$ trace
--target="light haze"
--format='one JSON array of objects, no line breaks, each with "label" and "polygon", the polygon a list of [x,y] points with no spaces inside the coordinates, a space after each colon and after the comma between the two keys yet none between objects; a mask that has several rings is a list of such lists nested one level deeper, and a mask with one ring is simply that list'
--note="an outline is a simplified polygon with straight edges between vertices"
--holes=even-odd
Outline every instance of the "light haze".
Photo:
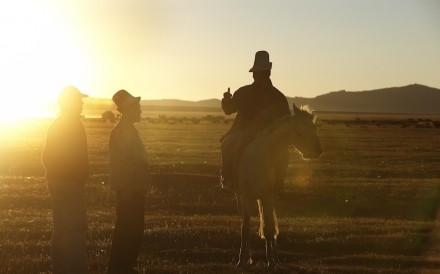
[{"label": "light haze", "polygon": [[119,89],[123,88],[144,99],[172,99],[195,100],[218,98],[230,87],[232,91],[252,82],[252,75],[248,71],[252,65],[255,52],[263,49],[269,52],[273,63],[272,78],[274,85],[288,96],[314,97],[327,92],[343,89],[357,91],[417,83],[440,88],[440,2],[424,0],[414,1],[403,0],[303,1],[253,1],[159,0],[155,1],[137,0],[39,0],[14,0],[0,3],[0,32],[2,36],[0,63],[3,91],[18,101],[27,98],[30,107],[37,103],[42,107],[54,100],[62,87],[71,84],[92,96],[109,98]]}]

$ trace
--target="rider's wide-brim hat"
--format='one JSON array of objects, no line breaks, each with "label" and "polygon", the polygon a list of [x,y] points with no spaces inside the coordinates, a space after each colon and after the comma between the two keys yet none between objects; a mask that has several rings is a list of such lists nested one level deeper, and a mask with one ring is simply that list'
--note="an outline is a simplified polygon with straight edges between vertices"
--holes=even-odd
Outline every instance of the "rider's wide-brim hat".
[{"label": "rider's wide-brim hat", "polygon": [[269,53],[266,51],[257,51],[255,55],[254,65],[253,66],[249,71],[250,72],[254,72],[271,70],[272,66],[272,64],[269,60]]},{"label": "rider's wide-brim hat", "polygon": [[118,109],[119,110],[123,110],[133,106],[134,103],[139,103],[141,99],[141,97],[135,97],[125,90],[124,91],[123,89],[118,91],[113,95],[112,99],[116,105]]}]

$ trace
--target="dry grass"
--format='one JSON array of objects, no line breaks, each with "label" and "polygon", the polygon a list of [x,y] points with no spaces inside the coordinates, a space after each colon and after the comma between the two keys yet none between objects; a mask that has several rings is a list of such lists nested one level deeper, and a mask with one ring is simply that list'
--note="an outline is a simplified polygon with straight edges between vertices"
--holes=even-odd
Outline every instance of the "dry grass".
[{"label": "dry grass", "polygon": [[[272,273],[433,273],[440,268],[440,224],[436,217],[440,186],[440,145],[440,130],[435,128],[400,127],[398,122],[381,128],[370,122],[372,117],[323,116],[319,122],[319,132],[325,152],[319,160],[304,161],[292,150],[286,186],[287,193],[279,203],[280,231],[279,248],[282,265]],[[138,269],[146,273],[242,273],[235,268],[239,246],[240,221],[232,195],[221,192],[218,185],[219,157],[219,139],[230,125],[227,121],[220,123],[199,114],[197,123],[156,123],[149,119],[137,125],[151,159],[152,183],[146,198],[145,233]],[[1,131],[0,151],[0,273],[37,273],[50,271],[49,251],[51,228],[50,200],[39,159],[49,121],[41,120],[23,127]],[[92,176],[87,184],[89,224],[88,237],[89,269],[92,274],[105,272],[113,228],[115,199],[108,186],[107,145],[111,124],[97,121],[87,121]],[[253,218],[254,265],[247,273],[265,273],[269,271],[264,264],[264,242],[257,237],[257,219]],[[360,119],[368,122],[360,124],[348,123]],[[382,117],[382,120],[396,120],[396,117]]]}]

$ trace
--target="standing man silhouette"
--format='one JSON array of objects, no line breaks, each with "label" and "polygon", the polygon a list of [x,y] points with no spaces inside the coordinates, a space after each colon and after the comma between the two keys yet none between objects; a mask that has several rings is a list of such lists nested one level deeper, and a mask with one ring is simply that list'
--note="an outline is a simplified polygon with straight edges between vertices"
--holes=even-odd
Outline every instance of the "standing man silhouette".
[{"label": "standing man silhouette", "polygon": [[[254,65],[248,72],[252,72],[254,81],[251,85],[247,85],[240,88],[232,95],[229,88],[223,95],[222,104],[222,108],[225,114],[229,115],[237,112],[237,114],[232,126],[222,139],[221,151],[222,153],[221,184],[223,189],[227,191],[237,191],[237,175],[235,170],[237,162],[244,147],[252,141],[256,134],[267,126],[276,119],[290,114],[288,103],[286,97],[277,89],[273,86],[270,78],[271,74],[272,64],[269,60],[269,53],[266,51],[258,51],[255,55]],[[277,193],[283,188],[283,183],[288,163],[288,152],[287,150],[282,160],[277,164],[276,179]]]},{"label": "standing man silhouette", "polygon": [[144,197],[147,186],[149,174],[147,155],[144,147],[137,131],[133,124],[140,121],[141,115],[140,101],[141,97],[135,97],[124,90],[119,90],[112,98],[122,115],[121,119],[111,132],[109,144],[110,154],[110,168],[111,172],[110,181],[111,188],[116,192],[117,205],[116,203],[116,221],[108,267],[108,273],[137,273],[134,269],[143,239],[144,227]]},{"label": "standing man silhouette", "polygon": [[86,133],[80,118],[83,106],[82,99],[88,95],[83,94],[75,87],[67,85],[61,92],[58,98],[60,110],[59,117],[55,119],[48,129],[45,145],[42,155],[42,162],[45,168],[49,191],[50,191],[53,216],[53,227],[51,247],[51,253],[53,273],[87,273],[86,233],[87,227],[85,189],[85,182],[89,175],[89,165]]}]

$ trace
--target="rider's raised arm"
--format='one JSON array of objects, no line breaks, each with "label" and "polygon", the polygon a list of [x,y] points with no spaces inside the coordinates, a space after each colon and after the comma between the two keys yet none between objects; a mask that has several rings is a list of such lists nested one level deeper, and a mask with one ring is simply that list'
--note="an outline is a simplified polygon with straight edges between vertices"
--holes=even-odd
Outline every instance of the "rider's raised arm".
[{"label": "rider's raised arm", "polygon": [[234,95],[231,95],[230,90],[230,88],[228,88],[228,91],[223,94],[221,105],[224,112],[224,113],[228,115],[234,113],[238,111],[238,101],[239,95],[238,97],[239,92],[238,91],[234,92]]}]

